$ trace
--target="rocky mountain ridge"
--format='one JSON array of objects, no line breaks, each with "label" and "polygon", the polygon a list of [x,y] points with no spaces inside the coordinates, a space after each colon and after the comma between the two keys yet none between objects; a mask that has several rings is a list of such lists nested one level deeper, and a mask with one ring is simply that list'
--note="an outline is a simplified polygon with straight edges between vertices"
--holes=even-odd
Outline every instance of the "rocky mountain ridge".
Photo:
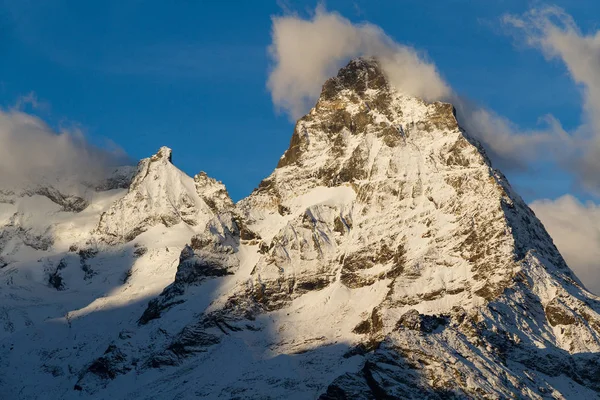
[{"label": "rocky mountain ridge", "polygon": [[[392,88],[375,59],[356,59],[326,82],[316,106],[297,122],[289,146],[271,175],[248,197],[234,205],[222,184],[202,173],[191,178],[173,166],[170,149],[162,147],[157,154],[140,162],[128,187],[97,185],[97,197],[73,202],[67,193],[13,196],[1,205],[3,231],[0,243],[4,305],[0,310],[5,332],[0,347],[0,390],[15,398],[78,398],[83,395],[95,398],[310,398],[333,399],[450,398],[596,398],[600,392],[600,299],[588,292],[567,266],[543,226],[498,170],[493,169],[481,145],[459,127],[451,104],[422,102]],[[40,224],[30,214],[32,200],[45,206],[41,209],[50,224]],[[42,227],[50,242],[37,248],[26,241]],[[18,379],[27,369],[31,383]]]}]

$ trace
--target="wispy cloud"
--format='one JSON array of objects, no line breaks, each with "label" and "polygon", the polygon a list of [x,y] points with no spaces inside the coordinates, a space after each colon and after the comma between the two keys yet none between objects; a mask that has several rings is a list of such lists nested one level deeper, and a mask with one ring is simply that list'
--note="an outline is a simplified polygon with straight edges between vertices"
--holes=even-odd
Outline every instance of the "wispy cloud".
[{"label": "wispy cloud", "polygon": [[483,143],[495,165],[504,170],[515,170],[524,171],[528,169],[533,162],[548,161],[562,163],[572,158],[577,151],[579,146],[577,140],[563,128],[560,122],[550,114],[540,117],[538,121],[538,129],[523,129],[508,119],[497,114],[491,110],[483,108],[455,95],[453,102],[457,110],[457,114],[460,124],[469,134],[474,136]]},{"label": "wispy cloud", "polygon": [[48,112],[50,109],[50,105],[46,102],[38,99],[38,97],[36,93],[32,91],[25,95],[19,96],[16,101],[14,107],[15,110],[22,111],[28,106],[35,110],[43,111]]},{"label": "wispy cloud", "polygon": [[572,17],[559,7],[548,6],[533,9],[522,15],[505,15],[502,20],[520,42],[540,50],[546,58],[559,60],[566,66],[571,77],[581,88],[583,100],[583,114],[584,120],[581,126],[571,133],[572,139],[569,147],[562,147],[561,151],[568,150],[572,156],[566,160],[568,168],[574,171],[584,187],[600,194],[600,31],[587,34],[583,33],[577,25]]}]

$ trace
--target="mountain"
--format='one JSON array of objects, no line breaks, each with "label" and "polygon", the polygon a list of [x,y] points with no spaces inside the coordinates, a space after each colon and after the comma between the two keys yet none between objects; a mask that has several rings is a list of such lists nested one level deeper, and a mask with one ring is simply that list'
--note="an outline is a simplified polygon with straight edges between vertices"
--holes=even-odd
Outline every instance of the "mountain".
[{"label": "mountain", "polygon": [[297,122],[289,146],[271,175],[264,179],[250,196],[234,204],[223,184],[201,173],[191,178],[175,167],[168,147],[139,163],[136,170],[121,170],[83,191],[48,186],[32,191],[0,191],[0,286],[0,393],[8,399],[87,398],[109,399],[202,398],[245,399],[598,398],[600,393],[600,299],[587,291],[566,264],[545,229],[501,173],[493,168],[480,144],[459,126],[451,104],[427,103],[393,89],[375,59],[355,59],[325,83],[316,106]]}]

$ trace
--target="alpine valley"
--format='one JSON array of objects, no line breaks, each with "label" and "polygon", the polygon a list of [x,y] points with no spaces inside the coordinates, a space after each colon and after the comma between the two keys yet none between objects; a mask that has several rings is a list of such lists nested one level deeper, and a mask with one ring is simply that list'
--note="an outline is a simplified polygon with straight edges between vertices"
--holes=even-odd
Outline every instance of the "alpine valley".
[{"label": "alpine valley", "polygon": [[171,150],[165,147],[133,168],[121,167],[96,182],[82,182],[65,177],[40,184],[0,188],[0,399],[453,399],[474,398],[591,399],[600,397],[600,298],[590,293],[568,267],[541,223],[499,171],[493,168],[480,144],[459,126],[452,104],[425,102],[393,89],[376,59],[354,59],[325,83],[314,109],[297,121],[289,146],[274,170],[248,197],[234,204],[223,184],[204,173],[189,177],[173,164]]}]

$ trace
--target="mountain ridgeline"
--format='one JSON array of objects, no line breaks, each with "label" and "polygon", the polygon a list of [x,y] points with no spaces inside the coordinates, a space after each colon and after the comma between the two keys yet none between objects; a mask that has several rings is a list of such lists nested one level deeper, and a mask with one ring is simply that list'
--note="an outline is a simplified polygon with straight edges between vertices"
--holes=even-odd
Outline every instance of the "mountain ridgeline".
[{"label": "mountain ridgeline", "polygon": [[600,298],[588,292],[566,264],[541,223],[500,172],[492,167],[481,145],[458,125],[452,104],[428,103],[392,88],[375,59],[355,59],[325,83],[315,107],[297,121],[289,146],[272,173],[246,198],[234,204],[223,184],[202,173],[191,178],[174,166],[168,147],[139,163],[136,170],[120,168],[99,184],[60,184],[0,192],[0,397],[23,399],[69,398],[127,399],[132,398],[317,399],[600,398]]}]

